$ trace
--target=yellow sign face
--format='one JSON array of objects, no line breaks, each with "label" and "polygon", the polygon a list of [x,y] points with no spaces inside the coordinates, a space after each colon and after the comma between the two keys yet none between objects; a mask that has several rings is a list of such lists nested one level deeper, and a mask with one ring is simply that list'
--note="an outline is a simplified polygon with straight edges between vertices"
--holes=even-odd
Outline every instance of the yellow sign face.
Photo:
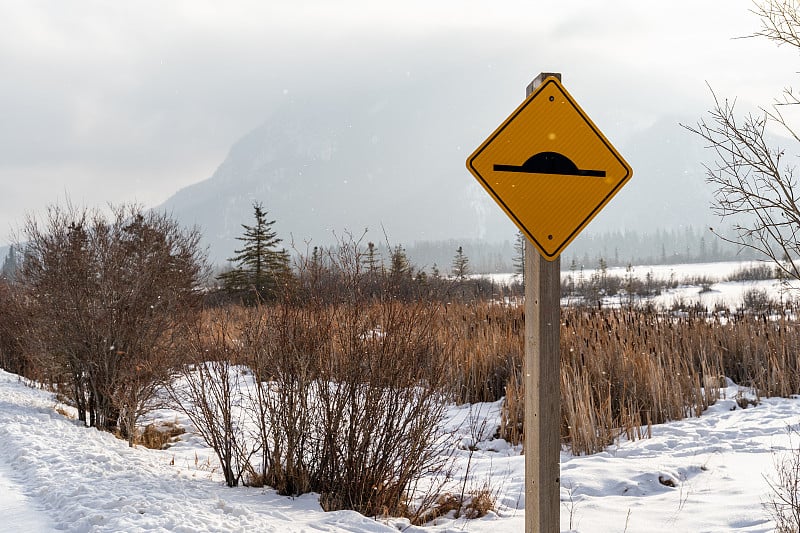
[{"label": "yellow sign face", "polygon": [[546,259],[554,260],[632,176],[633,170],[593,123],[555,77],[548,77],[489,137],[466,161],[469,170]]}]

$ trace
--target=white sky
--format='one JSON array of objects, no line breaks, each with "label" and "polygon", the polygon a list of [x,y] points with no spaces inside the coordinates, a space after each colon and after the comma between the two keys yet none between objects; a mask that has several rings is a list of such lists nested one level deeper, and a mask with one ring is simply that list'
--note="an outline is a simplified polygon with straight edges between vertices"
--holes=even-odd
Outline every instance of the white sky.
[{"label": "white sky", "polygon": [[498,108],[497,125],[519,102],[525,86],[539,71],[561,71],[567,88],[613,140],[668,113],[697,118],[711,104],[706,81],[722,96],[738,97],[742,106],[768,102],[796,79],[796,52],[758,39],[733,39],[753,32],[760,26],[749,0],[599,1],[528,0],[524,1],[427,0],[396,3],[350,0],[128,2],[0,0],[0,245],[6,244],[27,213],[41,212],[47,204],[65,200],[92,205],[135,201],[155,206],[182,187],[208,178],[237,139],[262,122],[285,95],[379,85],[399,73],[411,77],[441,70],[460,70],[482,78],[491,77],[495,93],[486,94],[485,105]]}]

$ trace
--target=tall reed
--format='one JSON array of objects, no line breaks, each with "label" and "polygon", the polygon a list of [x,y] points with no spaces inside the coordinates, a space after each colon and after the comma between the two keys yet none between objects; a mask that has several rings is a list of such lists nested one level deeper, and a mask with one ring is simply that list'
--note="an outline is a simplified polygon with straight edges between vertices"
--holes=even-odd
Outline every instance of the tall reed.
[{"label": "tall reed", "polygon": [[[800,327],[795,321],[748,313],[713,315],[705,313],[681,314],[634,308],[610,309],[564,307],[561,314],[561,439],[576,454],[595,453],[622,436],[631,439],[646,437],[654,424],[699,415],[717,399],[723,375],[763,396],[800,394]],[[524,314],[521,306],[486,302],[458,303],[426,307],[423,313],[414,302],[392,302],[379,305],[365,304],[343,311],[343,304],[331,305],[325,313],[332,322],[323,329],[349,331],[358,337],[334,335],[330,353],[354,353],[335,343],[344,341],[360,343],[380,339],[385,349],[384,329],[390,325],[394,331],[426,331],[426,348],[403,350],[397,356],[410,357],[410,368],[422,369],[431,364],[441,370],[444,392],[457,404],[505,399],[498,435],[516,444],[523,438],[523,390]],[[303,335],[319,336],[318,325],[301,327],[293,338],[293,347],[303,346]],[[272,373],[263,366],[258,372]]]}]

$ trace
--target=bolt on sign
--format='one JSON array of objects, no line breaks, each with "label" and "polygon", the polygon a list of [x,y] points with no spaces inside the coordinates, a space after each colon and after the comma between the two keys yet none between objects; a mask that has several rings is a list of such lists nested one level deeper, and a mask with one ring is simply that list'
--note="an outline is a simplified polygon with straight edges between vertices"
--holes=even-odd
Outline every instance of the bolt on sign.
[{"label": "bolt on sign", "polygon": [[467,168],[547,260],[555,260],[567,246],[633,175],[632,169],[555,77],[548,77],[525,100],[477,149],[467,160]]}]

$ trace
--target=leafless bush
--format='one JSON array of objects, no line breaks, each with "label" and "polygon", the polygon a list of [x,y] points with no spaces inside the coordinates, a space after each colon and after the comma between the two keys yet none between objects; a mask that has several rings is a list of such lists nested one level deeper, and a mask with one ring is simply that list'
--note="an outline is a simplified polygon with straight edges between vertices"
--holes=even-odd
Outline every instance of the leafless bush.
[{"label": "leafless bush", "polygon": [[[267,483],[285,495],[319,491],[324,509],[354,509],[367,515],[412,514],[419,480],[426,475],[438,472],[442,465],[440,425],[447,399],[441,386],[445,375],[437,331],[438,304],[421,301],[405,303],[391,298],[370,301],[358,293],[364,273],[356,248],[350,242],[328,258],[337,266],[338,283],[355,288],[353,293],[334,293],[334,304],[321,298],[255,307],[235,312],[235,321],[217,321],[213,332],[205,331],[223,351],[193,350],[211,363],[196,364],[193,374],[182,377],[192,395],[181,403],[200,412],[190,414],[224,463],[241,458],[230,470],[233,480],[244,473],[254,480]],[[220,381],[230,374],[220,364],[232,359],[251,367],[255,381],[247,388],[241,401],[250,422],[248,431],[237,433],[233,423],[226,425],[226,412],[236,412],[224,385],[220,392],[209,388],[208,381]],[[205,320],[214,324],[216,315],[227,313],[216,309]],[[203,379],[196,368],[217,370]],[[301,284],[314,280],[300,276]],[[219,407],[205,409],[209,402]],[[242,443],[257,441],[259,446]]]},{"label": "leafless bush", "polygon": [[410,490],[418,477],[436,472],[440,466],[438,451],[433,445],[438,436],[445,403],[441,390],[442,373],[433,332],[434,306],[423,302],[407,305],[392,301],[386,301],[366,309],[356,305],[339,307],[336,318],[337,330],[335,335],[333,357],[323,366],[318,394],[324,407],[321,432],[326,437],[319,476],[323,494],[323,507],[330,510],[348,508],[370,515],[401,511]]},{"label": "leafless bush", "polygon": [[10,280],[0,278],[0,367],[10,372],[22,375],[30,378],[41,377],[34,375],[24,348],[27,327],[26,310],[19,305],[19,301],[13,297],[13,286]]},{"label": "leafless bush", "polygon": [[771,476],[765,476],[766,481],[770,488],[771,492],[768,500],[763,503],[764,508],[776,523],[775,532],[780,533],[794,533],[800,530],[800,450],[793,445],[794,437],[798,436],[796,429],[790,427],[790,450],[784,454],[775,454],[774,459],[775,473]]},{"label": "leafless bush", "polygon": [[262,442],[261,464],[256,469],[265,482],[282,494],[297,495],[313,490],[312,470],[319,453],[314,443],[319,440],[315,424],[318,419],[316,399],[314,395],[315,381],[319,377],[318,359],[326,350],[329,339],[331,324],[323,308],[280,305],[268,308],[261,307],[251,310],[241,325],[241,338],[248,363],[254,369],[255,383],[251,393],[250,408],[256,416],[258,435]]},{"label": "leafless bush", "polygon": [[[317,410],[310,418],[315,426],[309,443],[314,450],[306,456],[314,459],[308,470],[325,509],[354,509],[367,515],[407,513],[406,502],[418,479],[440,468],[438,450],[433,445],[439,435],[438,429],[446,401],[442,393],[442,360],[436,334],[437,304],[421,300],[405,303],[393,298],[381,298],[371,301],[367,298],[370,270],[364,267],[364,258],[356,241],[343,241],[327,260],[335,271],[340,285],[351,289],[339,295],[335,305],[317,300],[306,307],[309,333],[318,341],[305,349],[315,348],[313,394]],[[288,387],[278,383],[278,388],[292,390],[291,382]],[[395,271],[394,283],[403,276]]]},{"label": "leafless bush", "polygon": [[90,425],[121,433],[132,446],[138,419],[155,405],[151,403],[157,385],[169,375],[170,357],[177,345],[180,326],[190,319],[200,301],[197,288],[205,273],[204,258],[198,247],[199,235],[196,230],[185,231],[167,216],[133,206],[113,207],[110,219],[101,213],[68,205],[50,207],[43,223],[31,216],[24,227],[24,259],[15,277],[13,294],[27,321],[26,349],[36,372],[51,382],[66,385],[82,420]]},{"label": "leafless bush", "polygon": [[753,288],[746,290],[742,298],[741,311],[743,312],[760,313],[770,313],[774,309],[778,309],[778,303],[768,294],[766,290],[760,289]]},{"label": "leafless bush", "polygon": [[756,264],[758,265],[744,266],[739,268],[729,275],[726,279],[729,281],[745,281],[768,280],[777,279],[779,276],[779,272],[774,266],[767,264]]},{"label": "leafless bush", "polygon": [[472,277],[447,278],[435,267],[429,272],[410,263],[403,246],[386,246],[390,251],[388,257],[381,258],[374,243],[366,242],[366,232],[358,237],[347,233],[339,239],[336,245],[329,247],[314,247],[303,251],[298,249],[294,267],[298,275],[296,290],[291,296],[294,301],[305,302],[312,300],[333,303],[352,300],[373,301],[389,298],[407,302],[411,302],[423,299],[438,302],[470,302],[497,298],[519,292],[519,287],[513,288],[498,284],[488,278]]},{"label": "leafless bush", "polygon": [[237,364],[240,360],[240,345],[231,336],[232,332],[225,316],[217,316],[210,324],[200,324],[187,341],[188,359],[190,363],[181,366],[177,379],[168,384],[168,392],[178,408],[187,415],[196,430],[214,451],[220,463],[228,487],[236,487],[250,466],[250,460],[259,447],[246,438],[246,419],[245,412],[246,386],[241,368]]}]

